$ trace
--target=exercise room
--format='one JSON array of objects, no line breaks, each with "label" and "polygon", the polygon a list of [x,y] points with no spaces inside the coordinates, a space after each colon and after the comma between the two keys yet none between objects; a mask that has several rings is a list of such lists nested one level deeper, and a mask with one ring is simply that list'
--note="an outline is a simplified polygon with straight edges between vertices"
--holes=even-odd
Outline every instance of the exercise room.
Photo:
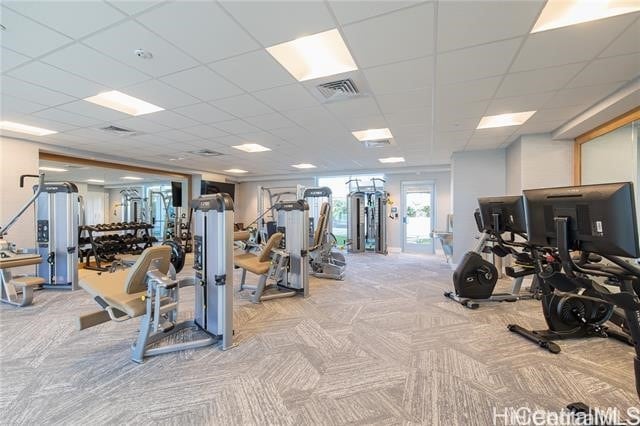
[{"label": "exercise room", "polygon": [[640,2],[624,0],[82,0],[0,0],[0,425],[341,425],[345,424],[506,425],[640,424],[640,89]]}]

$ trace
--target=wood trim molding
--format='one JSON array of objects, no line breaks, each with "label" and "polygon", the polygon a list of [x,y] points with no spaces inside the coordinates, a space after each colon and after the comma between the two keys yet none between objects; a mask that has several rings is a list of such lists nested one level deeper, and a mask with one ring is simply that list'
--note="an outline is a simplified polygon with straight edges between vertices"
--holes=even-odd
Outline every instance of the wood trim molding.
[{"label": "wood trim molding", "polygon": [[606,122],[603,124],[575,138],[574,147],[573,170],[573,181],[574,185],[581,185],[581,153],[582,145],[596,138],[632,122],[640,119],[640,106],[639,106],[627,112]]},{"label": "wood trim molding", "polygon": [[589,131],[582,134],[575,138],[575,142],[580,145],[614,130],[636,120],[640,120],[640,106],[639,106]]}]

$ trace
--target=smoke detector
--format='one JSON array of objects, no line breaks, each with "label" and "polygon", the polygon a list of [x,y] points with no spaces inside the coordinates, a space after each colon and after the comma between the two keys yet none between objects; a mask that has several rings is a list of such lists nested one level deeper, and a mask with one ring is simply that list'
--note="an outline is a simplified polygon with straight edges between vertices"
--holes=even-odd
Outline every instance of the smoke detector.
[{"label": "smoke detector", "polygon": [[136,49],[134,52],[137,57],[144,59],[151,59],[153,56],[154,55],[150,52],[146,51],[143,49]]},{"label": "smoke detector", "polygon": [[328,101],[332,101],[360,96],[360,92],[354,81],[350,78],[340,80],[324,83],[317,86],[316,87],[320,94]]}]

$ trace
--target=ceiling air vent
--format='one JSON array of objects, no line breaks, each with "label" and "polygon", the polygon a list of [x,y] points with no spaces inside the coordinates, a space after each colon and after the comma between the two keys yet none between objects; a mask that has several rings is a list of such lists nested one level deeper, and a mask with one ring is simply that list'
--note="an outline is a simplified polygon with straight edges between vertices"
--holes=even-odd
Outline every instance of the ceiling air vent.
[{"label": "ceiling air vent", "polygon": [[391,145],[391,140],[389,139],[381,139],[383,140],[363,141],[362,143],[365,147],[370,148],[378,148],[387,146]]},{"label": "ceiling air vent", "polygon": [[219,152],[206,149],[201,149],[203,150],[191,151],[189,152],[196,155],[198,155],[208,157],[218,156],[222,156],[223,154]]},{"label": "ceiling air vent", "polygon": [[109,126],[101,128],[100,129],[100,130],[114,134],[120,136],[130,136],[135,135],[138,133],[136,131],[111,125],[109,125]]},{"label": "ceiling air vent", "polygon": [[318,91],[323,95],[326,100],[334,100],[348,98],[361,95],[355,83],[350,79],[345,79],[321,84],[317,86]]}]

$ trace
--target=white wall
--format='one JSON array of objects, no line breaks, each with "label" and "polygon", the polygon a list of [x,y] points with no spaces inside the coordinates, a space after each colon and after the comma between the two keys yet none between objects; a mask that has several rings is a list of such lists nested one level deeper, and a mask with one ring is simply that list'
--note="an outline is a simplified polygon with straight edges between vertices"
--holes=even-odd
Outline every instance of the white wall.
[{"label": "white wall", "polygon": [[506,191],[508,195],[520,195],[522,190],[522,143],[521,138],[519,138],[509,145],[506,150]]},{"label": "white wall", "polygon": [[[0,137],[0,226],[4,226],[8,221],[29,199],[34,194],[32,189],[37,180],[31,178],[26,180],[24,188],[19,188],[19,176],[26,174],[39,174],[39,150],[37,145],[28,142]],[[10,229],[5,239],[16,244],[20,247],[35,247],[35,240],[34,209],[32,205],[21,217],[17,223]]]},{"label": "white wall", "polygon": [[581,178],[582,184],[590,184],[631,181],[636,182],[638,149],[637,140],[633,140],[632,123],[605,134],[586,143],[581,146]]},{"label": "white wall", "polygon": [[457,152],[452,155],[452,168],[451,175],[452,179],[453,211],[454,216],[453,227],[453,244],[454,250],[453,263],[457,264],[468,250],[472,249],[476,241],[477,229],[473,215],[474,211],[477,207],[477,198],[484,196],[498,196],[505,195],[506,189],[506,149]]},{"label": "white wall", "polygon": [[552,140],[550,134],[537,134],[535,135],[526,135],[522,137],[522,189],[530,189],[550,187],[567,186],[572,185],[573,177],[573,158],[574,140]]}]

